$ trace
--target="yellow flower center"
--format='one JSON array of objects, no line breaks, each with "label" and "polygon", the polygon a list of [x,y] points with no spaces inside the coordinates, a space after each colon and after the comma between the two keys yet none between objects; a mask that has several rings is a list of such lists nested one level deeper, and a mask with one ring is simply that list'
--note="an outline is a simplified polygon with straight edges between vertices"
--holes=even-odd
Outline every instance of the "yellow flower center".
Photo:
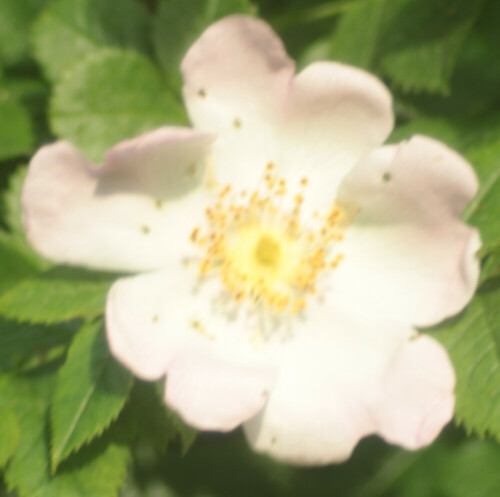
[{"label": "yellow flower center", "polygon": [[[294,315],[306,307],[308,297],[317,293],[317,283],[322,275],[336,268],[344,256],[338,252],[334,256],[335,243],[343,239],[341,221],[343,212],[335,205],[322,216],[315,212],[305,225],[300,219],[305,189],[308,182],[306,177],[300,181],[299,190],[292,199],[287,199],[287,182],[273,174],[274,164],[268,163],[266,173],[258,188],[250,194],[245,191],[233,194],[230,184],[222,188],[214,205],[206,209],[207,228],[204,232],[200,227],[194,228],[189,239],[205,253],[198,270],[201,276],[218,275],[227,291],[231,294],[237,303],[249,298],[256,306],[263,305],[280,313],[288,309]],[[288,203],[287,209],[281,206]]]},{"label": "yellow flower center", "polygon": [[257,261],[261,265],[276,268],[279,264],[280,260],[281,248],[279,242],[272,235],[264,234],[260,238],[255,248],[254,255]]}]

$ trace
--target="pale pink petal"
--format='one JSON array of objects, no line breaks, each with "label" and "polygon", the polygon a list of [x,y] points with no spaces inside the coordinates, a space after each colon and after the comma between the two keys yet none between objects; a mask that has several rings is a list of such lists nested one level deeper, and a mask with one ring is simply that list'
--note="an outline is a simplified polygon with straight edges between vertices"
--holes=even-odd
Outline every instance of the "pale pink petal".
[{"label": "pale pink petal", "polygon": [[310,65],[295,77],[290,88],[281,131],[282,153],[279,164],[286,172],[287,180],[292,183],[306,176],[310,180],[307,192],[307,203],[310,208],[322,210],[329,207],[334,200],[338,186],[345,175],[369,150],[382,144],[388,136],[393,126],[394,120],[391,95],[382,82],[365,71],[334,62],[324,62]]},{"label": "pale pink petal", "polygon": [[208,131],[215,131],[219,132],[234,128],[234,119],[239,117],[243,130],[247,126],[249,118],[253,124],[258,124],[259,117],[275,115],[282,105],[286,90],[294,71],[294,63],[287,55],[282,42],[265,22],[248,16],[234,15],[223,19],[211,25],[188,51],[182,63],[181,67],[184,78],[184,95],[190,116],[196,128]]},{"label": "pale pink petal", "polygon": [[373,411],[377,421],[377,431],[387,441],[412,450],[418,449],[431,443],[453,416],[455,376],[446,352],[440,344],[428,336],[419,335],[414,339],[407,342],[389,367],[375,395]]},{"label": "pale pink petal", "polygon": [[162,267],[165,260],[186,251],[189,235],[197,221],[201,220],[207,201],[204,182],[207,173],[206,159],[211,143],[211,137],[188,129],[162,128],[118,145],[107,153],[105,162],[101,167],[91,163],[74,147],[66,142],[59,142],[42,148],[31,161],[22,196],[23,217],[28,238],[38,251],[48,258],[60,263],[80,265],[93,268],[130,271]]},{"label": "pale pink petal", "polygon": [[168,366],[165,396],[166,404],[181,415],[185,422],[198,429],[224,431],[232,430],[253,416],[262,409],[276,380],[276,371],[272,368],[265,368],[260,365],[243,365],[205,353],[189,350],[175,358]]},{"label": "pale pink petal", "polygon": [[415,137],[408,142],[375,150],[364,158],[345,179],[340,188],[338,202],[348,212],[355,213],[351,225],[347,228],[345,241],[339,249],[346,256],[332,276],[332,286],[338,299],[356,300],[363,312],[388,316],[418,326],[431,325],[460,311],[471,298],[477,285],[479,274],[479,261],[477,253],[481,243],[477,231],[461,221],[461,212],[477,191],[477,179],[471,167],[464,159],[441,143],[426,137]]},{"label": "pale pink petal", "polygon": [[182,64],[185,83],[184,96],[192,120],[196,128],[216,133],[218,138],[214,145],[214,166],[221,183],[230,183],[237,189],[253,189],[263,175],[265,165],[272,161],[280,174],[293,181],[309,175],[314,189],[311,198],[321,206],[333,200],[340,179],[367,150],[382,143],[388,135],[393,125],[392,103],[390,94],[380,81],[363,71],[334,63],[313,64],[294,78],[294,65],[288,57],[280,40],[264,22],[250,17],[233,16],[213,24],[191,48]]},{"label": "pale pink petal", "polygon": [[227,431],[240,424],[261,409],[275,380],[275,367],[261,356],[254,354],[250,344],[250,335],[246,334],[240,319],[216,312],[216,301],[219,296],[220,286],[219,281],[200,284],[194,271],[180,263],[169,263],[164,271],[120,280],[112,288],[109,294],[106,311],[107,336],[111,351],[116,358],[140,378],[153,381],[167,375],[166,400],[169,406],[175,410],[191,425],[203,429]]},{"label": "pale pink petal", "polygon": [[225,18],[211,25],[189,50],[181,65],[184,78],[184,97],[188,111],[194,126],[198,129],[216,133],[218,138],[214,146],[214,163],[218,179],[224,184],[229,182],[238,189],[249,189],[254,188],[267,163],[275,159],[280,146],[275,135],[275,121],[281,113],[288,86],[294,73],[294,63],[287,55],[282,42],[265,22],[251,17],[238,15]]},{"label": "pale pink petal", "polygon": [[290,340],[283,340],[276,344],[275,356],[280,368],[277,382],[264,409],[244,426],[248,441],[254,449],[268,454],[279,460],[295,464],[308,465],[326,464],[346,460],[360,439],[375,430],[374,419],[370,412],[370,398],[394,353],[412,331],[398,324],[359,312],[354,301],[351,309],[344,308],[329,300],[322,305],[312,302],[302,317],[291,325]]}]

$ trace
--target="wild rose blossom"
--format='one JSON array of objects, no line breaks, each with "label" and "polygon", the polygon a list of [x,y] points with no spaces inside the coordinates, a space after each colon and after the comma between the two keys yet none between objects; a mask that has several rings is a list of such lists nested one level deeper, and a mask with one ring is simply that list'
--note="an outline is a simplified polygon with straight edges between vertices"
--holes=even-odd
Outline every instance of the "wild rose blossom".
[{"label": "wild rose blossom", "polygon": [[165,402],[189,424],[203,430],[229,431],[242,424],[252,448],[297,464],[322,464],[346,459],[363,436],[376,433],[389,442],[414,450],[431,442],[453,415],[455,375],[445,351],[433,338],[419,334],[415,328],[432,325],[460,311],[470,299],[478,282],[478,232],[461,221],[460,213],[477,191],[477,178],[467,162],[443,144],[420,135],[398,145],[381,146],[394,125],[390,94],[381,82],[363,71],[337,63],[314,63],[294,77],[294,66],[279,39],[263,21],[236,15],[213,24],[188,52],[182,64],[185,102],[194,128],[164,127],[121,143],[109,150],[102,165],[93,164],[69,142],[59,142],[42,148],[31,161],[22,201],[27,236],[39,252],[58,263],[143,274],[119,279],[110,290],[106,310],[107,333],[112,354],[143,380],[166,378]]}]

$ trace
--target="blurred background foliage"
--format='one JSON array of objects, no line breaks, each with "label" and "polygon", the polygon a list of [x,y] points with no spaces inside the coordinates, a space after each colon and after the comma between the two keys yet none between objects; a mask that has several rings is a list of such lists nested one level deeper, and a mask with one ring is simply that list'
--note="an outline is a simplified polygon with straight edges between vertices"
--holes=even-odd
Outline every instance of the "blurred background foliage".
[{"label": "blurred background foliage", "polygon": [[[494,497],[500,495],[500,189],[500,2],[496,0],[59,0],[0,0],[0,496],[43,497],[240,497],[253,496],[432,497]],[[179,64],[188,47],[211,22],[234,12],[261,16],[277,30],[300,69],[316,60],[338,60],[364,68],[382,77],[393,93],[398,126],[389,140],[398,141],[420,132],[438,138],[464,154],[476,168],[482,186],[463,218],[480,228],[484,243],[482,251],[482,284],[470,307],[459,316],[429,331],[446,345],[458,373],[456,426],[449,426],[432,447],[413,453],[390,447],[375,437],[363,441],[347,463],[323,468],[293,468],[251,453],[239,431],[230,435],[196,434],[160,404],[160,386],[136,381],[110,357],[102,331],[101,317],[106,293],[115,275],[55,267],[32,252],[23,237],[19,199],[27,161],[39,146],[58,138],[71,140],[97,162],[113,143],[166,123],[188,123],[182,104]]]}]

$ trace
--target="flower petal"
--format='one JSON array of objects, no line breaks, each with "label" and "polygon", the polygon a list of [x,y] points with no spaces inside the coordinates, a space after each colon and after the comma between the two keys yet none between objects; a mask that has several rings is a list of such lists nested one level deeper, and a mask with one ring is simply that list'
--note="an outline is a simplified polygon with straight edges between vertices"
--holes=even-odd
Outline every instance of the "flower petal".
[{"label": "flower petal", "polygon": [[223,184],[229,182],[239,189],[254,187],[267,162],[274,159],[280,146],[274,136],[274,123],[281,110],[287,89],[294,72],[294,63],[287,55],[282,42],[265,22],[248,16],[236,15],[222,19],[210,26],[190,49],[184,59],[181,66],[184,79],[184,99],[195,128],[216,133],[218,138],[214,146],[214,163],[218,177]]},{"label": "flower petal", "polygon": [[282,153],[279,165],[286,169],[287,179],[297,182],[304,176],[308,177],[307,203],[312,205],[313,209],[323,210],[329,207],[334,199],[341,180],[366,152],[382,144],[388,136],[393,126],[394,120],[391,95],[382,82],[365,71],[339,63],[323,62],[310,65],[295,77],[289,89],[281,133]]},{"label": "flower petal", "polygon": [[360,439],[374,431],[375,427],[370,410],[370,400],[387,365],[402,343],[412,331],[408,328],[404,331],[399,324],[365,315],[354,309],[344,309],[332,301],[323,305],[312,303],[312,308],[307,307],[307,314],[299,323],[300,329],[293,328],[294,339],[284,343],[276,353],[280,358],[280,372],[277,382],[263,411],[245,425],[245,432],[250,443],[255,450],[267,453],[280,460],[296,464],[307,465],[326,464],[346,460]]},{"label": "flower petal", "polygon": [[253,416],[262,409],[276,380],[275,369],[258,366],[242,365],[196,351],[191,350],[176,357],[168,367],[165,397],[166,404],[180,415],[189,425],[202,430],[230,431]]},{"label": "flower petal", "polygon": [[[28,238],[40,253],[57,262],[111,270],[142,270],[161,267],[166,259],[186,249],[190,232],[197,220],[201,218],[207,199],[203,186],[206,170],[205,158],[211,143],[211,136],[181,128],[162,128],[119,144],[107,153],[105,162],[101,167],[91,163],[68,142],[59,142],[42,148],[31,161],[22,196],[23,215]],[[179,211],[185,217],[179,220]]]},{"label": "flower petal", "polygon": [[384,439],[412,450],[418,449],[431,443],[453,416],[455,378],[453,368],[443,347],[430,337],[420,335],[404,345],[385,375],[376,394],[374,412],[378,426],[377,430]]},{"label": "flower petal", "polygon": [[[364,71],[335,63],[312,64],[293,79],[294,67],[279,39],[266,23],[250,17],[232,16],[219,21],[207,29],[186,55],[182,65],[185,82],[184,95],[192,121],[197,128],[217,133],[218,138],[214,146],[214,164],[220,181],[240,188],[253,189],[262,176],[266,164],[272,162],[277,165],[279,173],[298,181],[304,175],[316,175],[316,187],[321,194],[322,203],[331,202],[341,178],[367,150],[382,143],[388,135],[393,125],[392,101],[389,93],[381,82]],[[316,201],[316,192],[311,196]]]},{"label": "flower petal", "polygon": [[214,311],[214,303],[217,299],[220,286],[218,281],[199,284],[195,274],[179,262],[168,264],[164,271],[120,280],[110,290],[106,309],[107,331],[110,348],[115,357],[139,377],[148,380],[156,380],[167,374],[166,399],[168,405],[178,412],[189,424],[198,428],[224,431],[233,429],[261,409],[275,381],[275,368],[251,352],[248,337],[238,322]]},{"label": "flower petal", "polygon": [[479,261],[476,253],[481,245],[477,230],[466,225],[460,219],[461,211],[477,192],[477,179],[471,167],[464,159],[441,143],[426,137],[415,137],[408,142],[375,150],[359,163],[345,179],[340,188],[338,203],[346,209],[356,213],[346,232],[346,239],[341,249],[346,257],[332,275],[332,285],[336,290],[338,299],[356,299],[364,312],[389,316],[417,326],[431,325],[460,311],[472,297],[479,278]]}]

